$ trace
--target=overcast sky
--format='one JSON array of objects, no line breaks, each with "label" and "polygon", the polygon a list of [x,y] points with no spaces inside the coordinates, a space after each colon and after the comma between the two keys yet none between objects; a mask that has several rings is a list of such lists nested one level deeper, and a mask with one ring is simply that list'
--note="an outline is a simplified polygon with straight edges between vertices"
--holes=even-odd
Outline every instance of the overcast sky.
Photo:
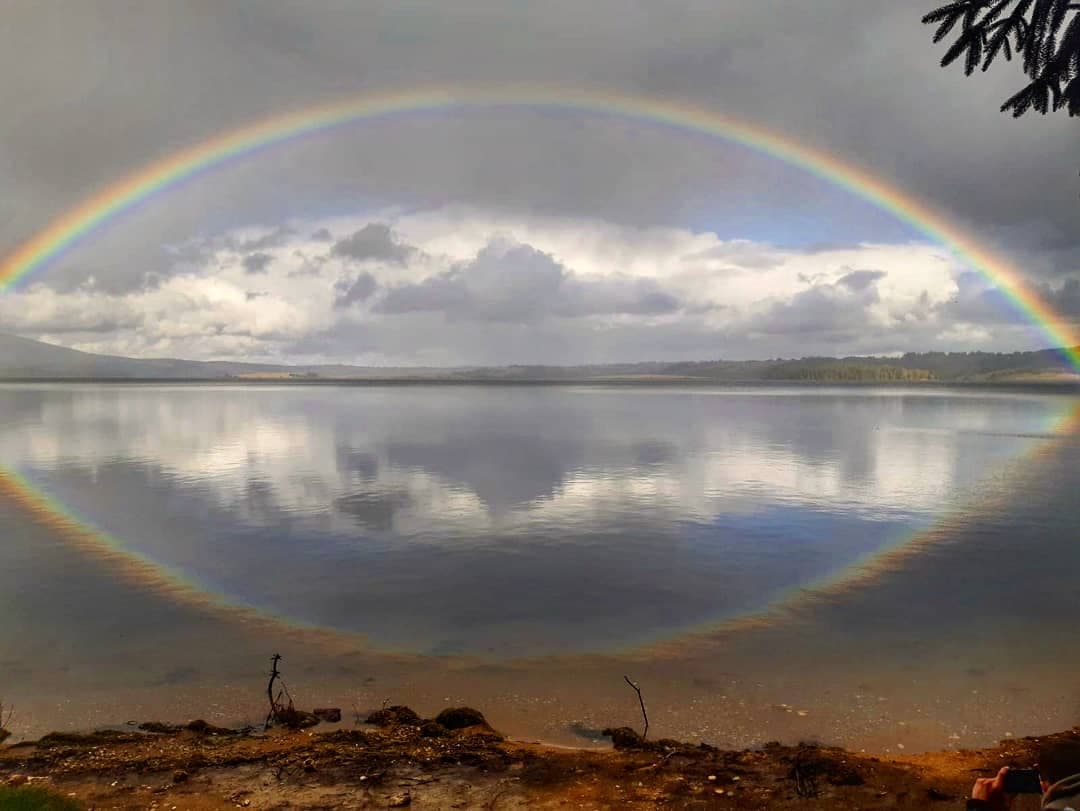
[{"label": "overcast sky", "polygon": [[[88,350],[132,355],[398,364],[569,363],[651,359],[744,358],[940,349],[1024,349],[1046,346],[1046,338],[1020,321],[982,277],[894,217],[800,170],[734,145],[646,124],[581,113],[494,109],[404,115],[293,141],[206,173],[109,223],[13,292],[0,294],[0,329]],[[143,164],[247,122],[340,97],[433,85],[551,84],[665,98],[744,118],[863,166],[944,213],[978,241],[1007,257],[1066,316],[1080,321],[1080,122],[1062,115],[1014,120],[997,109],[1023,78],[1013,63],[972,78],[937,66],[942,52],[920,21],[924,6],[892,0],[710,0],[699,2],[205,2],[9,2],[0,40],[0,252],[6,253],[73,204]]]}]

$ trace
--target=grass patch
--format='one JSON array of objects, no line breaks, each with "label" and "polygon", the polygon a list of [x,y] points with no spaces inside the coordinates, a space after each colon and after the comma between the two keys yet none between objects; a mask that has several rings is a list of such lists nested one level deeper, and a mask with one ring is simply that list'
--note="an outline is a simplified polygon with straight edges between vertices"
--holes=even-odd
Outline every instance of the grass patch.
[{"label": "grass patch", "polygon": [[12,787],[0,786],[0,808],[4,811],[83,811],[83,806],[73,800],[39,787]]}]

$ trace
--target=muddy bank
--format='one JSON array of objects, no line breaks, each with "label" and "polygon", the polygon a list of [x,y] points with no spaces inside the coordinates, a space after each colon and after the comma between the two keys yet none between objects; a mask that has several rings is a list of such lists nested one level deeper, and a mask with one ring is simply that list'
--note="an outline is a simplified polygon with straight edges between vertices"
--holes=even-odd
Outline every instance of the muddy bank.
[{"label": "muddy bank", "polygon": [[[608,731],[618,747],[607,751],[566,749],[506,739],[471,711],[442,714],[439,719],[423,719],[406,708],[391,708],[367,724],[339,730],[230,730],[199,722],[186,725],[145,724],[143,729],[79,734],[61,733],[0,749],[0,782],[46,786],[91,808],[225,809],[229,808],[282,809],[415,807],[436,809],[591,808],[955,808],[977,775],[1006,765],[1031,766],[1043,737],[1009,740],[994,748],[882,758],[829,747],[768,745],[756,750],[730,751],[667,740],[645,742],[628,729]],[[1080,739],[1080,729],[1052,737]]]}]

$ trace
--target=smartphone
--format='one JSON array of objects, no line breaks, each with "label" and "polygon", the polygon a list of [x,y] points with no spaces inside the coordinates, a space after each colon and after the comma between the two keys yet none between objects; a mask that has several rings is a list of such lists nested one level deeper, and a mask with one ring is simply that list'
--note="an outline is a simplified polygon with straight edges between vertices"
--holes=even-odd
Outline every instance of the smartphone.
[{"label": "smartphone", "polygon": [[1042,789],[1038,769],[1024,769],[1010,768],[1005,774],[1003,780],[1003,788],[1006,793],[1013,794],[1042,794]]}]

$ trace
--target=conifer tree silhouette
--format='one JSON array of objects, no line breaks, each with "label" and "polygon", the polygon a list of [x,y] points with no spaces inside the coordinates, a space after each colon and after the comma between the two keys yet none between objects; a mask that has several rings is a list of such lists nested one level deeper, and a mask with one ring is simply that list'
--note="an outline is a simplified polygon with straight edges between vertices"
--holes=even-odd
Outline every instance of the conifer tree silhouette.
[{"label": "conifer tree silhouette", "polygon": [[1015,54],[1022,59],[1022,68],[1030,83],[1003,103],[1001,110],[1018,117],[1031,110],[1044,114],[1050,111],[1065,110],[1069,116],[1080,116],[1080,2],[1065,0],[955,0],[923,16],[922,22],[938,25],[933,42],[941,42],[961,23],[961,29],[942,59],[941,66],[948,66],[963,56],[965,74],[970,75],[979,66],[984,72],[1002,53],[1008,62]]}]

